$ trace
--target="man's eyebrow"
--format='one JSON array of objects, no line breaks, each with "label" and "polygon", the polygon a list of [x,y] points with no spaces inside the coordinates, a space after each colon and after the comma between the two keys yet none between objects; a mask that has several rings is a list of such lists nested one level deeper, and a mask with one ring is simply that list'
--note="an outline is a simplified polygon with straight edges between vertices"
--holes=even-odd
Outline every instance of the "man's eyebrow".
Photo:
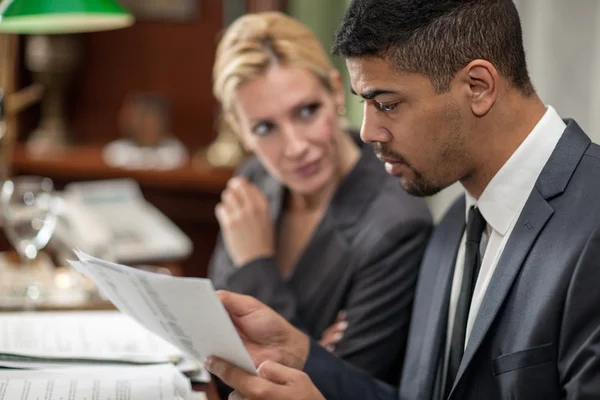
[{"label": "man's eyebrow", "polygon": [[[366,91],[359,95],[363,98],[369,100],[381,95],[393,94],[397,94],[397,92],[393,90],[385,89],[372,89]],[[353,95],[358,95],[355,90],[352,87],[350,90]]]}]

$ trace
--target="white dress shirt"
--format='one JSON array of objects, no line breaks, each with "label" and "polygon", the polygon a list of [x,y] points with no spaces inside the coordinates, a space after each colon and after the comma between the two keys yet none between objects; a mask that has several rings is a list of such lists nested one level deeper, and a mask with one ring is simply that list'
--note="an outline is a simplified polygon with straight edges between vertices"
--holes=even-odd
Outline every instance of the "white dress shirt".
[{"label": "white dress shirt", "polygon": [[[487,246],[480,250],[485,250],[473,295],[467,324],[465,342],[466,348],[474,322],[488,286],[507,241],[524,206],[542,170],[566,128],[565,124],[553,107],[548,106],[546,112],[531,132],[488,184],[478,200],[466,194],[466,219],[471,206],[478,207],[487,224],[482,243],[487,237]],[[463,235],[456,259],[448,316],[448,325],[443,377],[445,379],[452,332],[460,291],[464,266],[465,250],[465,233]]]}]

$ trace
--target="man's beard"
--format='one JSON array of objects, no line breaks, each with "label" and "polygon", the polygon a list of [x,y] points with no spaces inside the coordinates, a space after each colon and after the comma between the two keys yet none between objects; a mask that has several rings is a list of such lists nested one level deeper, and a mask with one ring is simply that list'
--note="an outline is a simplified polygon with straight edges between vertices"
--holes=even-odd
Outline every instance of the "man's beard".
[{"label": "man's beard", "polygon": [[392,159],[412,170],[414,174],[414,179],[408,182],[405,177],[400,177],[400,183],[405,191],[414,196],[423,197],[435,195],[444,188],[439,185],[437,185],[427,179],[407,161],[404,156],[385,148],[383,144],[379,142],[374,142],[373,146],[375,153],[380,157]]}]

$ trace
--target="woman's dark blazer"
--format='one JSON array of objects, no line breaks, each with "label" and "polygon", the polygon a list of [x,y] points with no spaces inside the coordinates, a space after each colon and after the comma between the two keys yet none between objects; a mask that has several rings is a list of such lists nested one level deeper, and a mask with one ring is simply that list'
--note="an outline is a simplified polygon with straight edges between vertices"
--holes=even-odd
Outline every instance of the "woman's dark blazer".
[{"label": "woman's dark blazer", "polygon": [[[353,169],[340,184],[320,222],[289,276],[284,278],[280,276],[276,258],[271,257],[254,260],[239,268],[234,267],[220,236],[209,267],[209,275],[217,289],[224,289],[253,296],[270,306],[298,327],[318,340],[326,328],[333,324],[339,311],[346,310],[348,327],[334,351],[338,356],[376,376],[391,383],[397,383],[405,349],[415,286],[421,260],[432,225],[431,217],[424,200],[409,195],[401,187],[397,179],[387,174],[371,147],[357,140],[361,148],[361,157]],[[276,180],[269,175],[255,157],[251,157],[240,169],[239,174],[245,176],[265,194],[269,202],[271,215],[276,226],[282,211],[286,189]]]}]

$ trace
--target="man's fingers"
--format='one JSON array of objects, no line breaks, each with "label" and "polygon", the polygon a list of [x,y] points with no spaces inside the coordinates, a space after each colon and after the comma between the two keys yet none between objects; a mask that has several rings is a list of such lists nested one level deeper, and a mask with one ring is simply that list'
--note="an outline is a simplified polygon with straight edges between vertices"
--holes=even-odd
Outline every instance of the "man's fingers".
[{"label": "man's fingers", "polygon": [[254,399],[265,399],[272,398],[272,394],[275,390],[273,383],[259,376],[252,375],[241,369],[217,357],[211,356],[205,360],[205,366],[207,370],[218,377],[227,385],[233,388],[238,393],[236,399],[243,399],[247,398]]},{"label": "man's fingers", "polygon": [[260,378],[250,374],[243,370],[217,357],[211,356],[205,360],[205,366],[207,370],[221,379],[224,383],[238,391],[245,396],[248,390],[254,386]]},{"label": "man's fingers", "polygon": [[226,291],[220,290],[216,292],[216,293],[229,314],[236,317],[242,317],[267,306],[250,296],[242,295]]},{"label": "man's fingers", "polygon": [[318,391],[306,373],[271,361],[266,361],[259,366],[258,371],[260,377],[272,384],[265,393],[273,396],[260,396],[256,398],[263,399],[271,398],[280,399],[293,399],[297,398],[310,399],[324,399]]},{"label": "man's fingers", "polygon": [[233,391],[228,397],[229,400],[246,400],[245,397],[238,392],[237,391]]},{"label": "man's fingers", "polygon": [[260,376],[272,382],[277,384],[284,385],[293,380],[294,376],[299,372],[297,370],[290,368],[278,363],[271,361],[265,361],[259,366],[258,370],[259,376]]},{"label": "man's fingers", "polygon": [[255,365],[259,365],[263,362],[267,360],[278,362],[283,362],[283,357],[280,350],[274,347],[269,347],[258,345],[247,341],[242,338],[245,346],[250,354],[253,361]]}]

